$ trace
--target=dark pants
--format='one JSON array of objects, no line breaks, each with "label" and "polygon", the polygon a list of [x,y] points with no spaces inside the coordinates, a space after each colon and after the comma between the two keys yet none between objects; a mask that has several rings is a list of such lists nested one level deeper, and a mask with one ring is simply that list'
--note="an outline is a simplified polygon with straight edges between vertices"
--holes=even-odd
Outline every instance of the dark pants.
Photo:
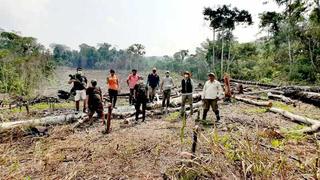
[{"label": "dark pants", "polygon": [[221,120],[220,119],[219,111],[218,108],[217,99],[204,99],[203,102],[204,102],[203,107],[204,108],[203,115],[203,120],[206,120],[207,114],[210,108],[211,107],[216,116],[217,121]]},{"label": "dark pants", "polygon": [[115,107],[117,99],[118,91],[117,90],[109,89],[108,91],[109,93],[110,101],[113,107]]},{"label": "dark pants", "polygon": [[168,90],[164,90],[163,93],[162,107],[167,107],[168,108],[170,104],[170,100],[171,90],[170,89]]},{"label": "dark pants", "polygon": [[135,104],[134,103],[134,89],[130,89],[129,103],[131,105]]},{"label": "dark pants", "polygon": [[[137,99],[135,103],[136,114],[135,112],[136,121],[138,121],[139,114],[142,113],[143,116],[142,121],[146,120],[145,119],[146,111],[146,100],[141,100]],[[142,112],[140,109],[141,105],[142,107]]]}]

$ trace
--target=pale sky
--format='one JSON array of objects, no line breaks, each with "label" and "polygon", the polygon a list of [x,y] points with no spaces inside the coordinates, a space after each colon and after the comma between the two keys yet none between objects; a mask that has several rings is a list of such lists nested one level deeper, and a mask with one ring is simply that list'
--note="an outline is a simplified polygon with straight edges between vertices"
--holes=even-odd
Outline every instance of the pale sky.
[{"label": "pale sky", "polygon": [[270,3],[263,5],[264,0],[0,0],[0,27],[8,31],[12,30],[21,32],[24,36],[32,36],[47,47],[52,43],[64,44],[74,49],[78,49],[78,44],[85,43],[95,46],[99,43],[106,42],[111,44],[118,48],[125,48],[134,43],[140,43],[146,46],[146,51],[148,56],[157,55],[171,55],[175,52],[182,49],[188,49],[192,52],[207,38],[212,39],[212,35],[207,23],[203,19],[202,12],[205,6],[214,8],[224,4],[230,4],[239,8],[247,10],[252,14],[254,22],[254,26],[237,28],[234,33],[240,42],[246,42],[251,41],[259,37],[258,20],[259,13],[277,8],[275,5]]}]

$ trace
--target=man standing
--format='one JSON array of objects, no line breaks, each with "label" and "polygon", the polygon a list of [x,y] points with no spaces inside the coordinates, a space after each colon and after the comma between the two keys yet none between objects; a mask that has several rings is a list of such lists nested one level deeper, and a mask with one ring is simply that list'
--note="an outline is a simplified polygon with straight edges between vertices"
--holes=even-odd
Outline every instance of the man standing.
[{"label": "man standing", "polygon": [[146,109],[147,97],[148,86],[143,82],[143,77],[139,77],[139,82],[135,85],[134,90],[135,104],[136,114],[135,112],[136,122],[138,122],[138,119],[139,115],[141,112],[140,108],[142,104],[142,116],[143,114],[142,122],[146,121],[145,120]]},{"label": "man standing", "polygon": [[194,84],[192,78],[191,80],[191,76],[190,72],[186,71],[185,73],[184,71],[184,78],[181,82],[182,91],[182,95],[181,112],[180,110],[181,117],[184,117],[185,115],[185,105],[187,100],[190,106],[191,116],[193,113],[193,98],[192,96],[194,88]]},{"label": "man standing", "polygon": [[159,86],[159,83],[160,79],[156,72],[156,68],[153,68],[152,73],[148,75],[147,84],[148,86],[149,84],[149,101],[152,103],[154,99],[157,87]]},{"label": "man standing", "polygon": [[166,106],[166,113],[169,106],[170,102],[171,89],[174,87],[174,83],[172,77],[170,77],[170,73],[171,72],[167,71],[164,78],[162,80],[160,87],[160,91],[164,92],[163,93],[162,102],[162,107],[161,111],[163,112],[163,111]]},{"label": "man standing", "polygon": [[204,106],[203,119],[204,120],[206,120],[207,114],[210,108],[211,105],[212,109],[216,116],[216,119],[217,123],[220,119],[220,118],[217,101],[219,100],[219,99],[223,94],[221,85],[219,81],[215,80],[215,76],[213,73],[209,73],[208,76],[209,80],[207,81],[206,82],[203,89],[203,98],[202,98],[204,103],[203,108]]},{"label": "man standing", "polygon": [[112,103],[112,107],[115,108],[116,103],[118,94],[119,86],[119,80],[117,76],[115,75],[115,71],[112,69],[110,70],[110,74],[107,78],[108,91],[110,99],[111,105]]},{"label": "man standing", "polygon": [[77,68],[77,72],[75,76],[71,76],[70,80],[68,81],[68,85],[69,84],[73,83],[73,89],[74,89],[76,94],[75,95],[76,111],[79,112],[80,100],[83,100],[83,112],[87,111],[86,110],[86,93],[87,79],[86,77],[82,75],[82,68],[78,67],[80,68]]},{"label": "man standing", "polygon": [[137,83],[139,79],[139,75],[137,75],[137,71],[138,70],[134,69],[132,70],[132,74],[129,75],[127,79],[127,83],[129,87],[130,91],[129,102],[130,105],[133,105],[134,104],[133,99],[134,101],[134,88]]}]

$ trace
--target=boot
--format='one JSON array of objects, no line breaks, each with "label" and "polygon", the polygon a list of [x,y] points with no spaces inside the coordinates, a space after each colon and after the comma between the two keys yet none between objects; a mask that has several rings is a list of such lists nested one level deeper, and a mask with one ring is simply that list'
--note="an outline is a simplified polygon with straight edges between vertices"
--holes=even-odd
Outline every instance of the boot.
[{"label": "boot", "polygon": [[217,122],[221,120],[220,119],[219,111],[216,111],[215,114],[216,116],[216,120]]}]

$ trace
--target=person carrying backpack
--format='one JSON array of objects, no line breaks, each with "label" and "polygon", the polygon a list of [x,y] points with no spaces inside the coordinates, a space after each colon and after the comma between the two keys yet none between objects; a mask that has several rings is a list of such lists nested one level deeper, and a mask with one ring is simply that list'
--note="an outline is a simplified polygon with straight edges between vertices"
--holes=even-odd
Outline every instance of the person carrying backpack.
[{"label": "person carrying backpack", "polygon": [[89,116],[89,120],[90,122],[93,116],[95,112],[96,113],[97,113],[99,118],[101,118],[103,124],[104,130],[103,128],[102,133],[104,133],[106,132],[106,128],[104,112],[102,94],[102,92],[100,87],[97,87],[97,82],[96,80],[92,80],[91,82],[91,86],[87,88],[86,92],[87,96],[87,102],[89,111],[88,116]]},{"label": "person carrying backpack", "polygon": [[115,72],[112,68],[110,71],[110,75],[107,78],[108,92],[110,97],[110,101],[112,105],[112,106],[114,109],[116,104],[117,98],[119,87],[119,80],[117,76],[116,77]]},{"label": "person carrying backpack", "polygon": [[[134,88],[135,106],[136,111],[135,115],[136,119],[135,118],[136,122],[138,122],[138,118],[140,113],[142,113],[143,117],[142,118],[142,122],[146,121],[145,120],[146,110],[146,105],[148,100],[147,95],[148,87],[143,81],[143,77],[139,77],[139,81],[138,82],[135,86]],[[141,105],[142,107],[142,112],[140,109]]]},{"label": "person carrying backpack", "polygon": [[147,84],[148,86],[149,84],[149,101],[152,103],[154,99],[157,88],[159,85],[160,79],[157,73],[156,72],[156,68],[153,68],[152,73],[148,75]]},{"label": "person carrying backpack", "polygon": [[86,110],[86,96],[87,78],[83,75],[82,74],[82,68],[78,67],[80,68],[77,68],[77,74],[76,72],[75,76],[70,76],[70,80],[68,81],[68,85],[69,84],[73,83],[73,88],[75,92],[75,99],[76,107],[76,111],[79,112],[80,107],[80,100],[83,100],[83,112],[87,111]]}]

